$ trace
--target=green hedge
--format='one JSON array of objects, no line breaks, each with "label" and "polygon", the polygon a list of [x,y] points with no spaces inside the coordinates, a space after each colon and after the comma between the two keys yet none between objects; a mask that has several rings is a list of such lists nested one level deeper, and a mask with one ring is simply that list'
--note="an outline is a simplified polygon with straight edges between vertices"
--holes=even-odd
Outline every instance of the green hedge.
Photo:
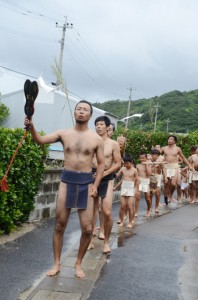
[{"label": "green hedge", "polygon": [[[34,198],[38,190],[39,184],[41,183],[44,170],[44,161],[48,153],[48,146],[40,146],[33,142],[31,135],[29,133],[20,148],[7,177],[7,183],[9,187],[9,190],[5,192],[0,191],[0,234],[4,233],[8,234],[18,225],[28,219],[30,213],[34,207]],[[24,133],[24,130],[20,129],[15,129],[15,130],[4,128],[0,128],[0,181],[5,174],[11,159],[16,148]]]},{"label": "green hedge", "polygon": [[[145,153],[150,153],[150,151],[151,147],[156,145],[160,143],[161,147],[167,145],[167,138],[169,134],[164,132],[158,132],[154,133],[150,132],[136,131],[127,130],[126,133],[127,142],[126,149],[125,153],[130,153],[134,159],[138,159],[139,153],[143,151],[147,152]],[[177,146],[181,148],[185,156],[188,157],[190,156],[190,147],[193,145],[198,145],[198,130],[196,131],[191,133],[187,135],[180,135],[174,134],[176,135],[178,139]],[[123,134],[124,130],[119,128],[117,132],[115,133],[115,137],[116,139],[119,134]]]}]

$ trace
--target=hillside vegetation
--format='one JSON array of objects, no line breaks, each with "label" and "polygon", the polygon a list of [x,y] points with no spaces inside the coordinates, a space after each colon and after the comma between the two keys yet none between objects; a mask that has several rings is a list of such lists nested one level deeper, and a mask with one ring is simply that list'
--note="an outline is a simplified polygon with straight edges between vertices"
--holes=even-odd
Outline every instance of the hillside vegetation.
[{"label": "hillside vegetation", "polygon": [[[198,90],[192,90],[194,91],[187,92],[173,91],[162,95],[158,97],[157,96],[149,99],[143,99],[131,101],[130,110],[129,116],[138,113],[143,113],[143,116],[140,118],[133,118],[129,120],[128,127],[129,129],[138,130],[149,131],[153,130],[154,126],[155,117],[156,109],[155,107],[158,102],[159,106],[157,117],[157,125],[156,130],[159,131],[183,133],[194,131],[198,129]],[[111,100],[103,103],[94,103],[93,105],[99,108],[109,112],[118,116],[119,120],[127,116],[128,100]],[[121,121],[119,125],[125,125]]]}]

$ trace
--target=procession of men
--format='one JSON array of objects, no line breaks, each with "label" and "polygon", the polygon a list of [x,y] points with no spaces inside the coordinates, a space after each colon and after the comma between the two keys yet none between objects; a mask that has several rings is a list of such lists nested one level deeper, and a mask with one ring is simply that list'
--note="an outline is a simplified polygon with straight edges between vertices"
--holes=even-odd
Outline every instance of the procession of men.
[{"label": "procession of men", "polygon": [[[63,145],[65,160],[64,169],[62,173],[56,210],[56,220],[53,239],[54,264],[46,275],[53,276],[61,271],[61,254],[64,234],[72,208],[77,208],[79,216],[81,231],[81,238],[75,266],[77,278],[81,278],[85,276],[82,266],[82,261],[86,251],[94,248],[94,242],[93,237],[96,231],[97,218],[100,216],[98,237],[103,245],[103,253],[107,254],[111,252],[110,242],[109,241],[113,224],[112,209],[112,203],[115,191],[120,187],[120,196],[121,204],[119,213],[118,226],[123,227],[127,218],[129,231],[135,224],[138,217],[139,200],[144,196],[147,207],[145,217],[150,218],[153,207],[152,206],[153,196],[155,200],[155,207],[154,212],[158,214],[161,207],[173,202],[182,203],[182,195],[186,196],[185,202],[198,203],[198,155],[197,146],[191,146],[191,156],[187,159],[180,148],[176,146],[177,138],[174,134],[167,137],[167,144],[160,149],[159,145],[153,146],[149,153],[140,150],[139,157],[133,158],[130,152],[126,154],[127,140],[124,135],[119,136],[115,142],[112,137],[115,127],[107,116],[98,117],[94,122],[96,133],[87,126],[93,111],[92,104],[85,100],[80,100],[74,110],[75,124],[73,128],[60,130],[42,137],[35,129],[31,118],[25,118],[25,125],[29,130],[34,140],[39,144],[47,144],[59,141]],[[164,203],[160,203],[161,192],[164,192]],[[177,188],[177,200],[174,194]],[[181,164],[186,165],[181,168]],[[181,191],[185,187],[186,191]]]}]

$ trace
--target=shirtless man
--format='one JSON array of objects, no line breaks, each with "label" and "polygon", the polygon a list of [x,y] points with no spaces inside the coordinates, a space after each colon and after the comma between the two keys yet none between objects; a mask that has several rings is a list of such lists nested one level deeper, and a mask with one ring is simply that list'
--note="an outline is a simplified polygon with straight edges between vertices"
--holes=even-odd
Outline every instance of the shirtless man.
[{"label": "shirtless man", "polygon": [[166,196],[165,197],[165,203],[168,204],[168,199],[167,195],[169,195],[169,201],[173,201],[173,195],[175,188],[176,184],[179,184],[178,179],[179,175],[181,179],[181,177],[179,174],[179,170],[178,157],[180,157],[191,170],[192,168],[188,161],[183,154],[181,148],[177,147],[176,145],[177,141],[177,137],[174,135],[169,135],[167,140],[168,144],[167,146],[163,147],[162,148],[162,152],[160,153],[164,154],[164,160],[166,163],[164,166],[164,185],[165,189],[164,192]]},{"label": "shirtless man", "polygon": [[[60,262],[64,231],[67,225],[71,209],[71,208],[76,207],[78,211],[82,234],[81,236],[79,249],[75,265],[76,271],[76,275],[79,279],[85,276],[85,275],[82,269],[82,260],[92,237],[93,215],[93,210],[94,202],[93,197],[96,197],[98,186],[104,171],[104,144],[101,138],[94,132],[88,128],[88,122],[92,114],[92,107],[90,103],[82,99],[76,106],[74,111],[75,123],[74,128],[60,130],[42,137],[36,130],[32,122],[25,118],[25,126],[29,126],[30,131],[34,140],[39,144],[50,144],[59,141],[63,144],[65,162],[60,184],[56,208],[56,220],[53,238],[54,264],[51,270],[46,274],[49,276],[55,276],[61,269],[61,264]],[[93,182],[93,175],[91,171],[91,166],[94,155],[95,155],[97,162],[97,171],[94,183]]]},{"label": "shirtless man", "polygon": [[115,130],[115,124],[114,123],[110,123],[110,125],[107,131],[107,134],[109,138],[112,138],[113,135]]},{"label": "shirtless man", "polygon": [[198,202],[198,172],[197,168],[198,160],[198,150],[197,146],[193,146],[191,147],[191,151],[192,155],[188,158],[188,160],[190,164],[193,169],[190,173],[189,171],[189,178],[190,190],[190,194],[191,198],[190,203],[193,203]]},{"label": "shirtless man", "polygon": [[126,138],[123,133],[122,135],[120,135],[117,137],[117,141],[119,145],[120,149],[121,157],[123,157],[125,152],[126,144]]},{"label": "shirtless man", "polygon": [[120,200],[121,204],[120,211],[119,216],[120,214],[120,224],[117,226],[123,226],[124,214],[125,216],[126,211],[129,211],[129,223],[127,226],[128,228],[132,228],[134,220],[134,196],[138,196],[139,192],[139,179],[137,171],[133,166],[132,161],[133,161],[130,155],[129,154],[125,154],[124,158],[123,156],[124,165],[119,171],[117,174],[117,178],[121,176],[121,180],[114,186],[114,192],[121,184],[121,196]]},{"label": "shirtless man", "polygon": [[151,165],[150,165],[148,160],[147,159],[147,154],[145,153],[140,153],[139,158],[139,159],[141,163],[137,165],[137,169],[140,182],[139,189],[139,197],[136,197],[135,216],[136,217],[138,216],[139,200],[140,202],[141,192],[145,193],[144,194],[147,205],[147,210],[146,217],[150,217],[151,209],[150,191],[149,184],[150,182],[149,177],[152,173],[151,172]]},{"label": "shirtless man", "polygon": [[[112,213],[113,184],[114,180],[114,174],[121,166],[121,158],[119,144],[115,141],[109,138],[107,134],[107,131],[110,124],[110,119],[106,116],[102,116],[95,119],[95,126],[97,134],[103,139],[104,143],[105,170],[102,179],[98,188],[98,196],[95,200],[95,213],[98,208],[99,198],[101,198],[101,209],[102,219],[104,220],[104,224],[100,224],[99,238],[103,239],[104,234],[104,242],[103,253],[108,253],[111,251],[109,243],[110,234],[112,229],[113,222]],[[93,160],[93,164],[95,168],[98,168],[97,162]]]}]

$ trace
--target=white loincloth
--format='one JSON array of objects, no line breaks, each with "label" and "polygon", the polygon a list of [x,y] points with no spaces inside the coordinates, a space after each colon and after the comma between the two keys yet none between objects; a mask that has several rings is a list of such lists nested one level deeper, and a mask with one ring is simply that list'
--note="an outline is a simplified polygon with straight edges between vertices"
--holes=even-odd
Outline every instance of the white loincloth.
[{"label": "white loincloth", "polygon": [[121,196],[125,196],[129,197],[130,196],[134,196],[135,193],[134,188],[135,184],[134,181],[123,180],[122,182],[121,189]]},{"label": "white loincloth", "polygon": [[192,183],[192,181],[198,181],[198,172],[194,170],[193,171],[189,171],[189,183]]},{"label": "white loincloth", "polygon": [[158,180],[157,183],[157,187],[161,187],[162,178],[162,174],[156,174]]},{"label": "white loincloth", "polygon": [[181,185],[181,190],[185,190],[188,186],[188,183],[184,182],[182,182]]},{"label": "white loincloth", "polygon": [[145,192],[145,193],[149,191],[149,189],[150,179],[148,178],[139,178],[140,180],[139,191],[144,192]]},{"label": "white loincloth", "polygon": [[177,175],[179,173],[175,172],[178,171],[179,167],[179,164],[177,163],[168,163],[164,165],[164,166],[166,170],[166,176],[167,178],[171,178]]}]

